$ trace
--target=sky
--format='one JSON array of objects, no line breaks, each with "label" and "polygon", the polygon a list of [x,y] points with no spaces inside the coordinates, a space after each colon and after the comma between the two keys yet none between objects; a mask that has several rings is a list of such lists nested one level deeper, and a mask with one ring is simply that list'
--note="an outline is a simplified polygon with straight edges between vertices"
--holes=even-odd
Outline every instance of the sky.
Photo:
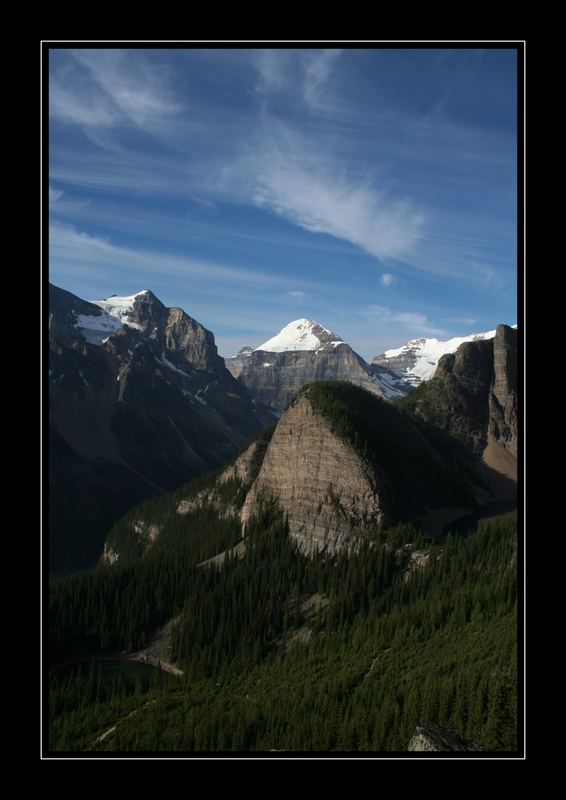
[{"label": "sky", "polygon": [[49,56],[49,281],[88,300],[151,289],[167,306],[179,306],[213,332],[221,355],[231,356],[244,346],[257,347],[293,319],[310,318],[331,329],[367,359],[417,337],[449,338],[517,322],[517,239],[516,56],[514,49],[402,49],[391,44],[365,48],[171,48],[50,49]]}]

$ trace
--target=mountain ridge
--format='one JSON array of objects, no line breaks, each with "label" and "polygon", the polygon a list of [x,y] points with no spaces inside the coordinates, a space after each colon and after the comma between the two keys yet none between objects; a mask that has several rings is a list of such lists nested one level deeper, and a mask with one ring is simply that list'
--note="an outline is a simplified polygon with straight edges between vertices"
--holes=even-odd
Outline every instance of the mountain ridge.
[{"label": "mountain ridge", "polygon": [[[372,364],[388,368],[412,386],[418,386],[423,382],[432,378],[439,361],[446,354],[455,353],[461,344],[472,341],[477,341],[494,338],[496,329],[490,331],[470,334],[443,341],[435,338],[421,338],[410,340],[400,347],[388,350],[372,359]],[[510,327],[517,329],[516,324]]]},{"label": "mountain ridge", "polygon": [[252,403],[244,387],[230,375],[217,351],[213,334],[179,308],[167,308],[148,290],[127,296],[89,303],[51,284],[49,292],[51,307],[49,323],[49,395],[51,531],[50,540],[54,570],[95,561],[111,523],[146,496],[166,491],[203,472],[222,465],[244,445],[247,440],[273,417]]},{"label": "mountain ridge", "polygon": [[410,385],[387,368],[380,365],[370,365],[336,334],[313,320],[299,319],[289,323],[277,334],[254,350],[248,347],[242,348],[236,356],[224,359],[226,366],[233,376],[245,386],[253,399],[273,409],[280,414],[301,388],[311,382],[322,380],[347,380],[379,396],[394,400],[403,396],[411,389]]}]

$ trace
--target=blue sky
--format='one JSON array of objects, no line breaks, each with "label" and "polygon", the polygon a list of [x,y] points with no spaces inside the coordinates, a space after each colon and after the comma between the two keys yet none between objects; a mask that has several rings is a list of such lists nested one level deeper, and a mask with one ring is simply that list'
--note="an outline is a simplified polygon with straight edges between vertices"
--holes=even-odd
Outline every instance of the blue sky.
[{"label": "blue sky", "polygon": [[49,141],[50,281],[88,300],[150,288],[166,305],[180,306],[214,333],[221,355],[232,355],[243,345],[258,346],[294,318],[309,317],[334,330],[366,359],[417,336],[444,338],[517,322],[516,207],[516,55],[514,50],[401,48],[365,49],[52,49],[49,54]]}]

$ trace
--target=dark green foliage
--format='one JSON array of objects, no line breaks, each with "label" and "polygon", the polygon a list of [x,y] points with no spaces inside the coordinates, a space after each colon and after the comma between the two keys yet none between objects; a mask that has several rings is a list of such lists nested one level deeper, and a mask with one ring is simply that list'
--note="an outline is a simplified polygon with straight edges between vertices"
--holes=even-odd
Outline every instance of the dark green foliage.
[{"label": "dark green foliage", "polygon": [[49,716],[51,724],[50,737],[55,751],[90,750],[96,737],[113,725],[117,719],[124,719],[143,704],[151,703],[153,698],[158,698],[172,681],[157,670],[146,669],[130,674],[122,670],[110,670],[105,666],[93,662],[82,664],[66,672],[51,674],[49,684]]},{"label": "dark green foliage", "polygon": [[320,382],[309,385],[304,391],[315,410],[321,412],[329,419],[336,434],[345,439],[369,462],[389,487],[388,495],[393,498],[393,506],[390,510],[392,517],[406,518],[413,513],[421,513],[428,507],[467,505],[475,503],[465,484],[445,462],[441,455],[410,417],[403,412],[401,406],[382,399],[363,389],[346,382]]},{"label": "dark green foliage", "polygon": [[[271,425],[259,433],[241,452],[245,452],[255,441],[256,445],[250,465],[250,480],[245,484],[235,479],[219,482],[218,477],[226,468],[205,474],[169,493],[149,499],[133,508],[114,524],[107,537],[106,546],[119,554],[121,564],[134,560],[144,554],[148,548],[148,541],[143,532],[144,526],[156,525],[159,529],[159,536],[151,548],[152,552],[170,549],[183,541],[194,530],[198,531],[196,535],[203,544],[200,553],[196,553],[194,537],[191,546],[197,562],[205,559],[237,543],[240,536],[239,524],[227,517],[219,538],[214,523],[218,516],[218,510],[225,511],[230,507],[237,509],[242,507],[246,495],[261,466],[264,455],[276,425]],[[180,500],[190,500],[205,492],[214,493],[214,505],[188,517],[176,514]],[[208,532],[203,536],[203,524]],[[135,526],[142,531],[136,533]]]},{"label": "dark green foliage", "polygon": [[73,655],[89,655],[99,652],[130,651],[143,647],[149,634],[180,611],[200,571],[195,567],[199,563],[234,545],[240,538],[239,522],[233,518],[222,519],[211,508],[204,508],[189,515],[172,520],[167,534],[171,547],[160,546],[150,550],[145,558],[79,573],[53,581],[50,586],[49,609],[50,663],[55,664]]},{"label": "dark green foliage", "polygon": [[[456,374],[445,370],[441,375],[423,383],[414,389],[405,397],[396,402],[397,407],[426,429],[430,436],[436,432],[446,434],[438,439],[444,446],[449,448],[459,444],[469,453],[481,455],[487,443],[490,379],[485,376],[476,376],[460,371]],[[480,343],[488,348],[493,344],[489,341]],[[473,344],[477,347],[481,344],[477,342]]]},{"label": "dark green foliage", "polygon": [[[490,749],[512,751],[516,748],[516,531],[513,519],[482,524],[474,535],[462,540],[449,535],[441,547],[428,542],[412,526],[404,525],[377,534],[354,553],[309,560],[297,553],[288,538],[285,521],[276,508],[265,502],[247,529],[247,556],[241,561],[227,559],[222,569],[197,568],[189,545],[175,545],[171,552],[152,553],[132,564],[64,579],[53,584],[50,622],[54,632],[53,646],[68,657],[84,651],[86,641],[95,649],[129,648],[128,636],[135,640],[177,612],[181,613],[174,637],[175,654],[185,670],[185,677],[146,687],[115,683],[113,693],[93,688],[98,679],[76,674],[63,692],[61,678],[52,680],[51,750],[83,749],[114,723],[117,729],[93,749],[133,751],[312,751],[316,750],[405,751],[417,723],[431,721],[446,726]],[[430,551],[428,565],[404,581],[395,550],[409,541]],[[309,617],[303,598],[317,594],[330,602],[323,611]],[[310,641],[290,648],[283,645],[307,626],[311,631]],[[81,680],[91,687],[81,693]]]}]

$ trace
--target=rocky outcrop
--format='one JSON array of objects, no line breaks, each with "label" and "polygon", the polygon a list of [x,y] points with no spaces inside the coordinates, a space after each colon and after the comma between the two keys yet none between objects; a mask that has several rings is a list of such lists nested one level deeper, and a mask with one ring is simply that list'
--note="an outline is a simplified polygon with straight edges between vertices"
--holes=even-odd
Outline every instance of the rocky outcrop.
[{"label": "rocky outcrop", "polygon": [[182,516],[186,516],[198,510],[206,507],[215,509],[220,517],[238,516],[240,508],[220,497],[214,488],[209,490],[200,492],[194,497],[190,499],[182,499],[179,503],[176,510],[177,515]]},{"label": "rocky outcrop", "polygon": [[455,353],[463,343],[477,341],[493,339],[496,331],[492,330],[486,332],[471,334],[461,337],[456,337],[446,341],[440,341],[435,338],[422,338],[409,341],[399,348],[386,351],[373,359],[372,363],[379,366],[386,367],[412,386],[418,386],[424,381],[430,380],[433,376],[440,359],[443,355]]},{"label": "rocky outcrop", "polygon": [[377,527],[399,521],[409,521],[419,526],[431,509],[472,509],[473,498],[467,486],[409,416],[400,412],[396,406],[348,382],[318,382],[305,387],[280,418],[264,457],[258,475],[244,501],[241,517],[244,526],[264,499],[274,498],[288,518],[290,534],[304,553],[325,552],[332,553],[352,547]]},{"label": "rocky outcrop", "polygon": [[238,378],[241,373],[244,369],[248,358],[254,353],[253,348],[246,346],[239,350],[236,356],[225,358],[225,363],[227,368],[235,378]]},{"label": "rocky outcrop", "polygon": [[472,456],[481,459],[486,469],[484,478],[497,495],[510,496],[515,491],[508,481],[516,482],[517,430],[517,330],[505,325],[499,325],[492,339],[464,342],[455,353],[444,355],[439,361],[433,379],[424,384],[403,402],[417,417],[428,425],[447,432]]},{"label": "rocky outcrop", "polygon": [[[128,533],[130,537],[128,557],[131,557],[133,553],[137,557],[145,554],[155,543],[159,537],[162,527],[142,519],[135,519],[128,524]],[[115,541],[106,540],[100,561],[107,566],[111,566],[124,559],[123,548]]]},{"label": "rocky outcrop", "polygon": [[167,308],[147,289],[130,297],[88,303],[57,287],[50,286],[49,391],[50,564],[55,572],[92,565],[98,559],[106,532],[127,510],[149,496],[168,491],[206,471],[223,466],[259,430],[274,419],[252,403],[244,387],[225,369],[223,359],[218,356],[213,334],[179,308]]},{"label": "rocky outcrop", "polygon": [[501,324],[497,329],[494,341],[494,379],[489,400],[489,423],[488,432],[503,448],[516,457],[517,453],[517,435],[518,431],[517,410],[517,331]]},{"label": "rocky outcrop", "polygon": [[451,729],[443,728],[437,725],[429,723],[417,727],[408,747],[408,751],[415,752],[463,752],[468,751],[487,752],[487,748],[481,746],[471,741],[465,739]]},{"label": "rocky outcrop", "polygon": [[344,342],[327,349],[273,352],[263,350],[247,351],[225,361],[227,368],[245,387],[254,400],[281,413],[303,386],[315,381],[345,380],[362,387],[379,396],[392,398],[402,396],[411,388],[386,369],[373,369]]},{"label": "rocky outcrop", "polygon": [[226,483],[230,481],[238,481],[245,485],[251,483],[257,475],[258,470],[266,448],[266,442],[262,439],[253,441],[245,451],[231,464],[226,469],[222,471],[218,479],[219,484]]},{"label": "rocky outcrop", "polygon": [[303,395],[287,410],[279,422],[266,452],[259,474],[245,500],[240,517],[244,526],[263,496],[274,496],[288,519],[290,534],[304,553],[320,552],[333,553],[354,543],[366,529],[381,520],[383,512],[377,478],[369,466],[350,445],[334,433],[328,420],[314,411],[307,396]]},{"label": "rocky outcrop", "polygon": [[403,576],[405,582],[409,581],[416,572],[423,569],[427,566],[431,552],[417,549],[412,543],[408,543],[402,546],[396,553],[398,565]]}]

